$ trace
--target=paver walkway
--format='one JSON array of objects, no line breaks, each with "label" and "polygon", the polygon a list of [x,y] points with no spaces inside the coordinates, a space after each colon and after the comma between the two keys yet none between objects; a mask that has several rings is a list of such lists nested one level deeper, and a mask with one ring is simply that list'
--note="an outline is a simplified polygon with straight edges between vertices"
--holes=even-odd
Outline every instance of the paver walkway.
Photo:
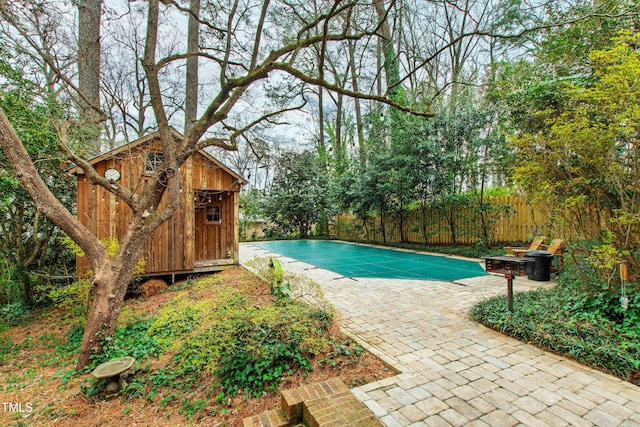
[{"label": "paver walkway", "polygon": [[[362,401],[388,426],[632,426],[640,426],[640,387],[500,334],[469,319],[468,312],[473,303],[493,295],[505,293],[506,282],[503,277],[491,276],[462,280],[456,283],[408,280],[372,279],[352,279],[285,257],[280,257],[285,269],[305,274],[322,286],[326,297],[336,308],[342,328],[364,346],[400,371],[399,375],[353,389],[353,393]],[[273,256],[277,255],[248,244],[241,244],[240,259],[242,263],[256,256]],[[550,285],[519,278],[513,283],[516,291]]]}]

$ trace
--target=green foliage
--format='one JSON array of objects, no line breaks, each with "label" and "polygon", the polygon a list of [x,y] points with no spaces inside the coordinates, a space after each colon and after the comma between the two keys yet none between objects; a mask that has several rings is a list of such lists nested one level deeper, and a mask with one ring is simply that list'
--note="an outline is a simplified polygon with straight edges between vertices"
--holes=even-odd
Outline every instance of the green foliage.
[{"label": "green foliage", "polygon": [[[620,30],[633,30],[637,29],[637,1],[623,1],[589,2],[578,2],[568,9],[558,8],[557,12],[552,12],[550,19],[560,22],[573,22],[569,25],[555,26],[547,30],[537,57],[543,66],[556,75],[561,76],[589,74],[591,63],[590,53],[596,50],[603,50],[611,47],[613,39]],[[597,4],[597,9],[594,14],[593,4]]]},{"label": "green foliage", "polygon": [[291,375],[295,369],[312,369],[308,355],[316,354],[325,349],[327,344],[323,334],[323,325],[318,320],[317,315],[313,310],[302,304],[289,303],[259,310],[247,307],[242,318],[232,317],[226,320],[226,325],[234,329],[225,339],[230,339],[229,345],[221,348],[221,357],[216,373],[226,391],[234,396],[241,388],[257,397],[264,391],[276,391],[283,375]]},{"label": "green foliage", "polygon": [[0,303],[9,305],[22,303],[23,297],[20,284],[13,269],[11,268],[9,263],[5,261],[2,270],[0,270]]},{"label": "green foliage", "polygon": [[323,218],[330,218],[334,213],[327,199],[328,187],[328,176],[322,168],[317,156],[313,152],[294,153],[290,152],[283,155],[277,171],[269,195],[265,198],[264,212],[267,217],[275,226],[278,232],[284,235],[296,234],[303,238],[309,236],[314,226]]},{"label": "green foliage", "polygon": [[92,356],[93,365],[91,368],[112,359],[120,357],[129,356],[134,358],[139,362],[149,357],[159,355],[161,347],[157,339],[148,332],[155,319],[140,317],[138,320],[123,327],[118,327],[115,332],[114,336],[106,338],[104,344],[104,353]]},{"label": "green foliage", "polygon": [[[55,286],[42,286],[37,288],[40,294],[39,301],[45,301],[59,308],[69,311],[71,315],[79,319],[84,323],[86,319],[93,295],[93,284],[92,280],[93,272],[90,270],[85,274],[69,284],[62,284]],[[114,256],[120,246],[118,240],[112,237],[108,237],[101,240],[108,252],[109,256]],[[61,238],[61,243],[69,250],[73,252],[76,256],[83,257],[84,254],[80,247],[68,237]],[[135,267],[134,274],[139,275],[144,273],[146,262],[142,256]]]},{"label": "green foliage", "polygon": [[[214,373],[227,393],[236,394],[242,390],[248,394],[258,395],[265,391],[275,390],[284,376],[298,369],[311,369],[309,358],[327,348],[325,333],[331,322],[331,314],[294,301],[288,297],[280,297],[273,306],[259,307],[250,301],[245,291],[228,287],[214,280],[201,281],[191,293],[183,292],[164,306],[147,332],[154,337],[160,351],[173,350],[174,357],[168,368],[156,371],[148,378],[153,386],[153,396],[165,385],[196,383],[203,374]],[[202,300],[195,299],[199,289],[210,291],[214,286],[218,296]],[[274,283],[274,269],[265,261],[265,270],[271,273],[269,283]],[[287,277],[286,272],[280,269],[278,276],[281,284]],[[185,405],[183,409],[189,413],[190,409]]]},{"label": "green foliage", "polygon": [[171,348],[174,342],[179,343],[175,341],[186,337],[198,328],[201,324],[203,318],[207,312],[215,308],[212,304],[212,302],[207,300],[197,303],[190,298],[187,293],[182,293],[164,306],[156,320],[152,324],[149,331],[158,341],[164,350]]},{"label": "green foliage", "polygon": [[[636,82],[640,67],[639,34],[623,33],[614,39],[611,49],[591,52],[591,84],[567,84],[563,89],[563,102],[555,109],[546,113],[547,120],[541,130],[514,138],[514,145],[520,154],[514,169],[514,178],[532,198],[543,200],[556,216],[560,228],[580,239],[606,238],[615,242],[617,253],[635,265],[630,255],[637,245],[637,235],[640,231],[637,219],[640,214],[640,207],[637,203],[640,189],[640,168],[636,129],[640,126],[640,109],[636,106],[640,91]],[[613,232],[614,238],[606,237]]]},{"label": "green foliage", "polygon": [[[455,225],[459,221],[458,212],[465,206],[472,206],[471,202],[477,200],[476,194],[485,194],[485,189],[490,181],[499,182],[504,179],[504,165],[508,156],[506,140],[494,127],[497,112],[490,104],[478,109],[476,101],[466,96],[456,100],[457,108],[447,105],[437,105],[437,115],[429,119],[415,117],[410,115],[393,114],[393,126],[380,128],[375,118],[371,119],[370,141],[365,154],[366,161],[357,162],[335,179],[335,198],[339,207],[344,211],[351,211],[362,223],[362,228],[371,240],[387,241],[386,228],[378,224],[371,224],[370,217],[377,214],[381,222],[387,224],[391,223],[398,229],[402,243],[408,241],[406,222],[410,209],[437,207],[446,215],[454,242],[460,237]],[[488,243],[492,234],[489,208],[483,203],[478,203],[477,210],[478,216],[485,217],[485,221],[468,220],[480,227],[476,234]],[[426,243],[430,240],[425,223],[423,235]]]},{"label": "green foliage", "polygon": [[80,385],[80,390],[82,394],[86,397],[95,397],[103,394],[109,381],[110,380],[105,379],[85,378]]},{"label": "green foliage", "polygon": [[182,337],[180,348],[176,350],[173,371],[179,376],[193,375],[202,372],[215,372],[227,392],[234,395],[242,389],[257,396],[264,391],[274,389],[280,383],[282,375],[290,374],[297,368],[310,369],[309,356],[318,353],[326,347],[324,328],[328,325],[322,320],[327,316],[303,304],[288,301],[272,306],[258,308],[250,304],[246,298],[233,291],[229,291],[220,295],[215,302],[215,308],[207,313],[206,327],[199,329],[187,337]]},{"label": "green foliage", "polygon": [[29,313],[30,311],[29,307],[22,301],[11,303],[0,307],[0,324],[5,324],[11,326],[17,325],[24,318],[25,314]]},{"label": "green foliage", "polygon": [[[242,284],[232,287],[224,281],[224,276],[213,276],[190,282],[173,300],[164,304],[157,317],[133,316],[122,311],[114,338],[105,342],[105,354],[92,359],[92,364],[80,374],[68,366],[77,354],[83,337],[84,326],[73,325],[65,338],[53,333],[26,339],[16,345],[7,335],[0,334],[0,360],[17,357],[31,348],[51,348],[41,366],[63,366],[57,373],[62,388],[80,387],[80,391],[93,401],[102,398],[107,381],[94,379],[76,380],[99,364],[116,357],[133,356],[137,362],[126,378],[127,384],[120,393],[123,398],[141,398],[158,407],[176,409],[195,422],[204,410],[220,413],[230,412],[231,394],[242,393],[257,396],[277,389],[283,378],[292,373],[311,369],[311,359],[317,354],[331,354],[342,364],[356,363],[362,353],[362,348],[349,340],[337,343],[329,342],[327,331],[331,325],[332,313],[295,302],[292,298],[275,299],[264,293],[264,285],[247,271]],[[7,378],[7,383],[16,390],[26,385],[26,380],[41,372],[34,368],[33,373]],[[167,367],[152,370],[149,356],[158,357],[164,352],[169,353]],[[280,275],[285,280],[296,277],[283,270]]]},{"label": "green foliage", "polygon": [[92,280],[89,278],[78,278],[69,285],[56,287],[49,289],[47,297],[55,306],[70,311],[73,316],[77,316],[84,324],[91,299]]},{"label": "green foliage", "polygon": [[495,297],[476,304],[470,312],[475,320],[506,334],[561,354],[565,354],[585,364],[599,368],[625,379],[629,378],[630,374],[638,369],[640,362],[640,292],[634,290],[629,293],[630,300],[629,309],[625,312],[621,309],[619,295],[607,288],[605,284],[594,287],[576,279],[575,272],[571,270],[561,276],[560,285],[550,290],[538,290],[516,294],[514,300],[514,313],[509,313],[506,309],[506,296]]},{"label": "green foliage", "polygon": [[263,207],[264,203],[264,196],[258,189],[250,189],[248,190],[243,190],[240,194],[240,216],[239,220],[240,238],[244,240],[256,240],[256,234],[255,230],[250,236],[247,236],[247,229],[251,224],[255,224],[257,220],[262,220],[265,216]]},{"label": "green foliage", "polygon": [[193,400],[186,398],[188,397],[183,397],[182,400],[183,406],[180,411],[180,412],[185,414],[190,421],[191,421],[197,412],[204,410],[208,402],[206,399],[199,399]]},{"label": "green foliage", "polygon": [[[54,276],[66,275],[73,267],[73,256],[60,245],[59,237],[61,232],[38,211],[27,193],[16,178],[6,156],[0,150],[0,215],[3,219],[3,225],[0,229],[0,263],[7,274],[0,275],[0,304],[10,304],[22,301],[28,305],[36,303],[36,287],[45,285],[54,286],[60,284],[55,280],[46,278],[47,275]],[[13,62],[4,49],[0,49],[0,106],[31,156],[37,159],[37,167],[56,197],[70,209],[75,202],[73,179],[65,170],[68,164],[58,145],[58,135],[53,121],[62,116],[60,107],[37,82],[29,80],[22,71],[11,66]]]},{"label": "green foliage", "polygon": [[331,351],[327,353],[325,357],[320,361],[320,365],[329,365],[334,369],[338,369],[358,363],[361,357],[364,353],[364,349],[356,342],[350,338],[347,338],[344,342],[338,342],[330,341]]},{"label": "green foliage", "polygon": [[[114,237],[106,237],[101,240],[101,242],[105,247],[109,256],[112,257],[116,254],[120,246],[118,239]],[[76,256],[83,257],[85,256],[84,253],[78,244],[68,237],[63,239],[63,244],[73,251]],[[139,260],[134,270],[133,275],[139,275],[144,274],[146,265],[146,261],[143,256]]]},{"label": "green foliage", "polygon": [[69,330],[67,334],[67,341],[63,344],[58,347],[58,351],[64,354],[70,355],[78,351],[80,347],[83,337],[84,329],[84,325],[73,325]]},{"label": "green foliage", "polygon": [[270,288],[272,295],[281,300],[289,297],[290,287],[289,283],[283,283],[283,270],[282,265],[278,259],[272,257],[271,261],[273,277],[273,281]]}]

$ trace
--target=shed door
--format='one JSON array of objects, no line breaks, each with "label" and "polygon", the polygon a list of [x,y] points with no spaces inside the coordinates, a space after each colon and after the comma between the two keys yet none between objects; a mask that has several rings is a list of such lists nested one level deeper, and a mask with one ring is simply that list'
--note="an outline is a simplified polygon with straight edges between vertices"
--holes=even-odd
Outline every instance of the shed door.
[{"label": "shed door", "polygon": [[201,261],[221,259],[226,258],[226,254],[222,254],[222,248],[226,245],[223,241],[223,232],[226,222],[223,213],[222,203],[218,201],[212,201],[201,207],[195,211],[195,247],[196,261]]}]

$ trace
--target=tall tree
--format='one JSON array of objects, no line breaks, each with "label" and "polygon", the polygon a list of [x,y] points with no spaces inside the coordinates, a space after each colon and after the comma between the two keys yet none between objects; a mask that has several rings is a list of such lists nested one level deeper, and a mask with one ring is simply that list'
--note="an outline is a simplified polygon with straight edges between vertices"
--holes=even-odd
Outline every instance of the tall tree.
[{"label": "tall tree", "polygon": [[78,5],[79,18],[77,55],[78,75],[78,88],[82,98],[80,102],[81,116],[91,124],[92,131],[88,139],[93,146],[92,150],[96,155],[99,151],[99,123],[101,119],[100,90],[100,64],[101,48],[100,37],[102,0],[79,0]]},{"label": "tall tree", "polygon": [[297,233],[300,238],[307,238],[312,230],[324,217],[330,217],[331,213],[325,212],[326,206],[333,205],[326,202],[328,191],[328,175],[318,156],[312,152],[295,153],[287,152],[280,159],[272,187],[265,201],[264,213],[284,234]]},{"label": "tall tree", "polygon": [[186,71],[186,80],[185,113],[184,134],[188,133],[197,119],[198,93],[198,88],[199,82],[198,75],[199,57],[198,59],[199,43],[199,30],[200,0],[191,0],[188,21],[188,31]]},{"label": "tall tree", "polygon": [[[0,215],[3,219],[0,225],[0,260],[5,268],[4,274],[11,276],[19,288],[19,295],[11,295],[8,289],[0,289],[0,301],[9,303],[20,302],[33,306],[36,285],[44,285],[46,281],[45,276],[60,275],[68,268],[71,260],[70,254],[59,248],[52,247],[60,235],[60,231],[37,209],[12,172],[11,167],[6,157],[0,151]],[[67,165],[65,157],[57,149],[57,134],[49,118],[60,115],[61,110],[54,100],[49,97],[47,91],[25,77],[21,71],[13,69],[5,59],[0,57],[0,108],[7,113],[31,155],[39,159],[39,169],[45,171],[56,195],[66,207],[71,207],[75,198],[71,178],[65,171]]]},{"label": "tall tree", "polygon": [[619,252],[616,256],[626,259],[636,275],[640,268],[632,253],[637,249],[637,237],[640,232],[640,160],[637,131],[640,127],[640,112],[636,104],[640,94],[637,83],[637,77],[640,70],[640,36],[636,33],[625,32],[614,39],[614,45],[609,49],[591,52],[590,60],[593,66],[592,79],[588,84],[577,82],[564,88],[563,104],[559,110],[546,118],[546,126],[534,133],[526,133],[513,141],[519,153],[515,167],[515,179],[533,198],[542,199],[560,213],[567,231],[584,239],[593,239],[610,234],[609,240]]}]

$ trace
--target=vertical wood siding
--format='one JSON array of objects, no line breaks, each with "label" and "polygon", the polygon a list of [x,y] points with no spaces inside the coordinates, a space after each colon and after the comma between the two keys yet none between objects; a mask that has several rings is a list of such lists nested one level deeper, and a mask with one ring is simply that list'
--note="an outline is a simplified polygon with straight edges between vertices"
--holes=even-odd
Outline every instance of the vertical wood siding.
[{"label": "vertical wood siding", "polygon": [[[182,202],[174,217],[160,226],[149,240],[144,255],[147,274],[193,270],[196,261],[226,259],[228,250],[234,256],[237,252],[237,194],[241,188],[235,177],[200,153],[196,153],[183,165],[180,171],[182,179]],[[78,219],[101,240],[110,237],[120,240],[128,226],[132,213],[131,209],[124,203],[117,201],[116,197],[101,187],[91,185],[84,175],[78,175]],[[93,165],[101,176],[109,168],[116,168],[122,174],[118,184],[134,191],[140,191],[146,181],[154,178],[144,175],[145,162],[148,151],[160,149],[151,143],[116,155]],[[215,192],[221,197],[222,217],[222,224],[204,224],[204,209],[195,209],[194,197],[197,190],[206,190]],[[87,271],[88,267],[85,258],[77,257],[77,268],[79,273]]]},{"label": "vertical wood siding", "polygon": [[[484,214],[492,242],[505,242],[528,241],[535,232],[550,235],[550,226],[548,218],[538,209],[517,196],[506,196],[504,197],[492,197],[486,201],[495,206],[509,207],[511,213],[507,215],[501,214],[496,215]],[[426,209],[416,209],[409,212],[404,220],[404,233],[407,242],[414,243],[445,244],[454,244],[449,220],[452,211],[430,207]],[[383,236],[379,215],[371,216],[365,225],[362,220],[348,215],[339,215],[334,218],[332,234],[339,238],[378,241],[382,242]],[[469,206],[453,208],[453,221],[455,233],[455,243],[464,244],[474,244],[482,239],[482,221],[476,210]],[[387,242],[401,242],[400,221],[387,213],[384,219],[384,229]]]}]

